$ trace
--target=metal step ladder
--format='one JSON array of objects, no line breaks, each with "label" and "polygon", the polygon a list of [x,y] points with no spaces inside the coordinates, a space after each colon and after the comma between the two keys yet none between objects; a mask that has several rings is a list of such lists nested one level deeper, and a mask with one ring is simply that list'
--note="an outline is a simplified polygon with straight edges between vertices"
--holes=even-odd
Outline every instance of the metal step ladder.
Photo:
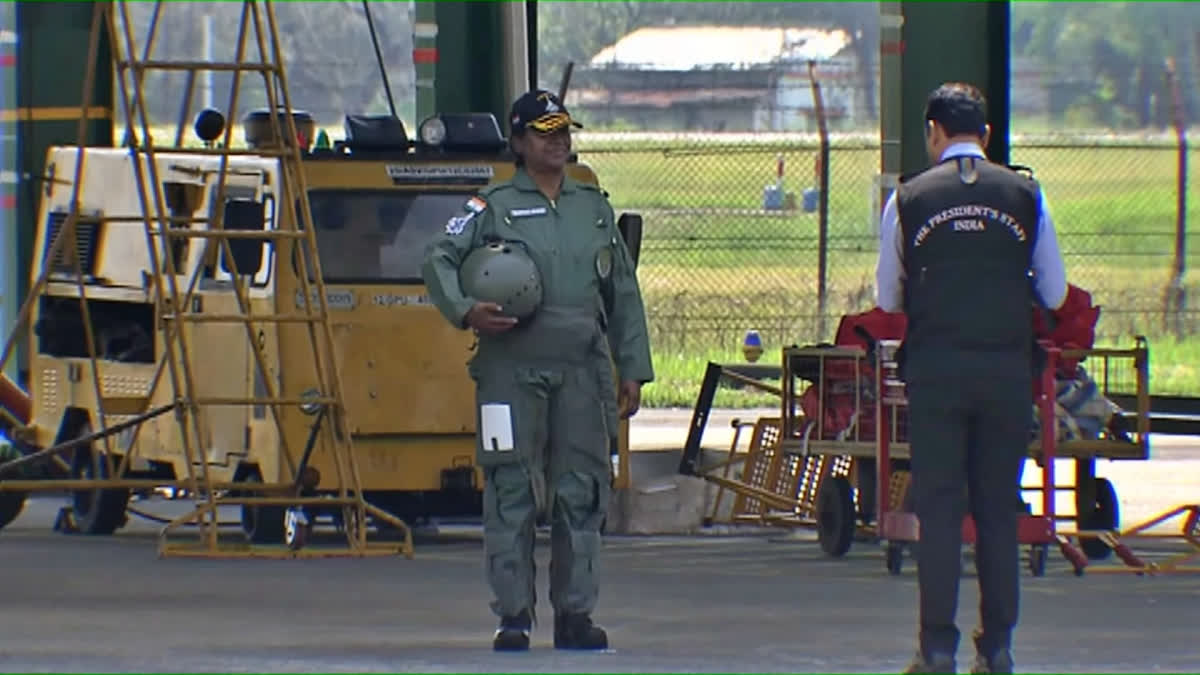
[{"label": "metal step ladder", "polygon": [[[189,471],[184,485],[195,501],[194,509],[168,522],[160,534],[159,553],[164,556],[273,557],[413,554],[411,529],[403,521],[365,501],[347,418],[326,294],[316,251],[316,238],[301,161],[301,148],[293,115],[275,16],[270,0],[246,0],[242,5],[234,62],[168,61],[150,59],[164,1],[157,0],[139,59],[126,0],[95,3],[85,91],[91,91],[97,67],[97,39],[106,30],[117,62],[118,91],[126,119],[125,144],[140,161],[133,161],[150,262],[157,274],[148,275],[151,293],[158,299],[165,352],[149,396],[166,372],[174,392],[174,408]],[[144,87],[144,74],[153,70],[182,71],[189,77],[184,111],[188,110],[195,73],[218,70],[233,73],[227,118],[236,120],[238,95],[243,73],[260,74],[269,108],[273,146],[250,149],[231,149],[234,124],[224,124],[223,142],[210,137],[205,147],[182,147],[183,118],[172,146],[154,146]],[[225,208],[208,209],[212,216],[178,217],[168,208],[166,191],[148,186],[161,186],[159,152],[220,156],[220,167],[215,176],[215,204],[225,205],[230,158],[241,154],[277,160],[280,184],[272,187],[276,194],[277,226],[260,229],[225,229]],[[213,427],[207,420],[215,408],[229,406],[266,407],[274,420],[292,481],[253,484],[253,496],[210,479],[207,451]],[[213,323],[242,324],[265,395],[241,397],[202,395],[196,381],[197,364],[186,324]],[[247,277],[238,271],[233,242],[250,239],[267,243],[278,252],[285,241],[301,248],[293,258],[303,290],[303,310],[289,314],[252,312]],[[277,391],[257,332],[266,324],[298,323],[307,325],[318,385],[301,397],[284,397]],[[286,507],[286,546],[267,547],[225,542],[218,537],[218,507],[234,505]],[[238,311],[214,314],[195,311],[201,263],[183,289],[174,247],[199,239],[230,277],[228,291]],[[312,527],[304,515],[304,505],[341,511],[346,547],[305,547]],[[292,405],[313,416],[312,433],[300,458],[289,445],[278,409]],[[313,495],[308,461],[316,451],[329,453],[336,472],[336,496]],[[401,543],[367,545],[368,516],[401,532]],[[171,532],[189,525],[198,527],[200,542],[172,541]],[[73,239],[70,229],[78,220],[78,195],[60,241]],[[247,60],[247,44],[253,35],[261,59]],[[108,427],[102,410],[98,421],[102,431]],[[110,465],[110,476],[122,475]],[[79,165],[74,186],[79,190]],[[81,122],[80,147],[85,143]]]}]

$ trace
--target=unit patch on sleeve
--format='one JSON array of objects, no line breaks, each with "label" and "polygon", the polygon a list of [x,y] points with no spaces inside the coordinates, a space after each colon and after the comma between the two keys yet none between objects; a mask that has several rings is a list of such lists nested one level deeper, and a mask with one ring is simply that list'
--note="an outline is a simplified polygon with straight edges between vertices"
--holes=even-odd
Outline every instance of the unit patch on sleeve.
[{"label": "unit patch on sleeve", "polygon": [[468,215],[455,216],[451,217],[447,222],[445,231],[447,235],[457,235],[461,233],[472,218],[474,214],[466,214]]},{"label": "unit patch on sleeve", "polygon": [[508,215],[512,218],[517,218],[545,215],[547,211],[546,207],[535,207],[511,209]]}]

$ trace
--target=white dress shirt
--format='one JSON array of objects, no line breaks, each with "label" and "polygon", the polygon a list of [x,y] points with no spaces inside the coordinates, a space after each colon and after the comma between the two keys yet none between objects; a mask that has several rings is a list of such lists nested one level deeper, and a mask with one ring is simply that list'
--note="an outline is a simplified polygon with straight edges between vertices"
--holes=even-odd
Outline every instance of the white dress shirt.
[{"label": "white dress shirt", "polygon": [[[905,276],[903,261],[904,244],[896,200],[896,191],[893,190],[882,212],[880,228],[880,245],[876,273],[876,304],[886,312],[903,312],[903,287]],[[1052,310],[1060,308],[1065,300],[1068,291],[1063,260],[1058,245],[1054,226],[1042,193],[1040,203],[1037,236],[1032,256],[1032,268],[1035,275],[1035,288],[1037,297],[1045,307]],[[970,142],[952,144],[942,153],[941,161],[957,156],[975,156],[983,158],[986,156],[979,145]]]}]

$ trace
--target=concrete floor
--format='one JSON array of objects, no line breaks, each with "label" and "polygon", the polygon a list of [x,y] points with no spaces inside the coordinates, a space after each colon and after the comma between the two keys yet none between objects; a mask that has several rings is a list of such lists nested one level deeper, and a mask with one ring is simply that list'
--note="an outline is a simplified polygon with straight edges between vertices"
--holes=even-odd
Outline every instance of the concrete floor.
[{"label": "concrete floor", "polygon": [[[469,526],[418,542],[416,559],[232,560],[156,559],[154,524],[137,518],[112,538],[50,533],[58,498],[32,499],[22,516],[0,534],[4,588],[0,630],[0,663],[6,671],[201,671],[680,672],[899,672],[912,653],[916,594],[914,565],[908,564],[900,577],[888,576],[878,548],[857,544],[844,560],[827,559],[809,536],[608,537],[603,555],[601,599],[596,618],[608,628],[613,649],[603,654],[556,653],[550,645],[545,543],[539,553],[542,625],[536,630],[531,654],[497,655],[489,651],[493,619],[488,611],[478,532]],[[1022,577],[1022,618],[1015,655],[1022,672],[1196,672],[1200,664],[1194,629],[1200,577],[1075,576],[1056,554],[1044,578]],[[972,576],[964,577],[959,625],[967,635],[973,627],[977,597]],[[183,505],[158,502],[147,507],[163,514]],[[960,651],[960,669],[969,666],[969,640]]]},{"label": "concrete floor", "polygon": [[[155,541],[158,524],[135,518],[114,537],[69,536],[50,532],[61,497],[32,498],[21,517],[0,533],[4,593],[0,625],[0,664],[4,671],[166,672],[170,671],[381,672],[898,672],[912,656],[916,607],[915,565],[909,560],[899,578],[888,575],[878,545],[856,544],[844,560],[826,558],[808,531],[785,533],[712,528],[694,536],[607,536],[597,620],[608,629],[613,649],[603,654],[556,653],[550,646],[546,542],[538,552],[541,625],[530,654],[496,655],[489,648],[494,619],[488,610],[479,529],[466,524],[418,538],[416,559],[221,560],[157,559]],[[1200,651],[1194,643],[1195,599],[1200,593],[1200,575],[1144,577],[1090,573],[1079,579],[1054,551],[1045,578],[1022,575],[1022,617],[1015,656],[1022,672],[1200,672]],[[1185,501],[1200,501],[1200,439],[1155,439],[1151,462],[1101,463],[1100,472],[1117,482],[1124,526]],[[634,422],[630,438],[636,451],[681,447],[691,411],[643,411]],[[968,550],[960,604],[960,669],[967,669],[978,597]],[[678,463],[677,453],[639,452],[635,483],[668,480]],[[773,411],[713,411],[703,446],[727,450],[733,415],[750,420]],[[138,505],[159,515],[176,515],[187,505],[158,500]],[[664,495],[662,507],[674,513],[683,507]],[[1146,554],[1153,560],[1172,546],[1165,542]],[[680,521],[698,520],[698,513],[675,515]],[[221,520],[237,519],[232,509]]]}]

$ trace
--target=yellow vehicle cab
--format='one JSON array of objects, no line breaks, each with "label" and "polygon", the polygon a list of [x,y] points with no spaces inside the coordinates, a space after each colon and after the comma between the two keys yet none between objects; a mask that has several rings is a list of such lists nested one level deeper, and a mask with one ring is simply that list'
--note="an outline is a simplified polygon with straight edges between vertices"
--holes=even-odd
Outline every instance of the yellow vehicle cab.
[{"label": "yellow vehicle cab", "polygon": [[[497,120],[489,113],[439,114],[421,123],[417,138],[410,138],[401,120],[391,116],[347,115],[344,140],[311,139],[316,125],[307,113],[292,111],[306,149],[301,167],[308,195],[282,194],[279,160],[251,154],[221,158],[156,151],[158,188],[172,215],[197,216],[223,207],[225,228],[274,228],[293,211],[280,205],[308,198],[356,456],[367,499],[411,523],[428,519],[478,516],[481,510],[482,473],[474,466],[474,393],[466,368],[475,337],[448,325],[428,299],[420,271],[426,245],[482,186],[511,177],[515,166]],[[80,197],[82,214],[76,240],[106,395],[146,396],[164,357],[161,302],[156,302],[150,261],[131,152],[120,148],[87,148]],[[33,280],[45,265],[53,269],[30,322],[32,420],[41,448],[89,433],[99,426],[73,262],[67,252],[50,261],[43,255],[70,207],[72,186],[50,179],[41,200]],[[277,425],[266,405],[219,407],[206,415],[204,457],[213,480],[244,483],[288,481]],[[263,397],[265,388],[244,325],[215,322],[187,324],[199,396]],[[238,270],[248,278],[253,313],[284,314],[304,307],[299,265],[290,241],[232,240]],[[280,397],[302,397],[315,380],[309,326],[299,323],[260,324],[255,337]],[[197,277],[191,311],[227,315],[238,311],[230,277],[215,246],[204,239],[181,239],[172,252],[181,289]],[[127,477],[177,479],[189,473],[177,423],[166,415],[141,425]],[[72,505],[79,530],[109,534],[124,524],[129,490],[99,490],[73,494]],[[243,507],[243,528],[252,542],[271,543],[283,540],[284,507]],[[313,420],[303,409],[284,407],[279,412],[289,448],[304,448]],[[269,111],[254,111],[242,121],[246,142],[252,149],[272,147]],[[77,147],[54,147],[48,153],[47,170],[60,177],[74,175]],[[640,218],[624,213],[620,223],[635,256],[640,243]],[[577,180],[598,183],[593,169],[573,158],[567,172]],[[74,474],[85,478],[96,464],[81,450],[71,463]],[[211,127],[216,111],[204,111],[197,119],[197,134],[216,139]],[[150,398],[152,407],[170,402],[171,387],[165,376]],[[224,204],[216,204],[220,161],[228,161]],[[314,454],[311,467],[326,477],[338,470]],[[627,458],[628,425],[623,425],[616,457]],[[133,432],[113,437],[118,461]],[[107,415],[109,426],[122,417]]]}]

